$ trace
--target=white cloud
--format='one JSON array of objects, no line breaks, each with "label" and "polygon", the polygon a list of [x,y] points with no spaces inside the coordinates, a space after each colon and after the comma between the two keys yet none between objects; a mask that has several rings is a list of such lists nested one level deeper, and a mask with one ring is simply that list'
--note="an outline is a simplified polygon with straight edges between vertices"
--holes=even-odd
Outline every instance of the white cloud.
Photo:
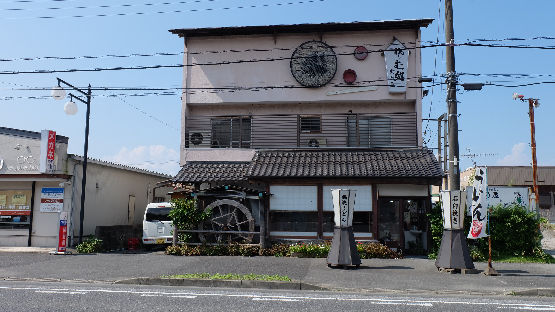
[{"label": "white cloud", "polygon": [[162,145],[152,145],[148,146],[139,146],[132,148],[122,147],[117,154],[105,158],[106,160],[117,163],[131,166],[139,168],[172,175],[176,175],[179,170],[179,153],[172,149]]},{"label": "white cloud", "polygon": [[497,165],[510,166],[525,166],[530,165],[531,161],[531,151],[526,143],[522,142],[515,144],[512,148],[511,154],[505,156],[501,159],[497,161]]}]

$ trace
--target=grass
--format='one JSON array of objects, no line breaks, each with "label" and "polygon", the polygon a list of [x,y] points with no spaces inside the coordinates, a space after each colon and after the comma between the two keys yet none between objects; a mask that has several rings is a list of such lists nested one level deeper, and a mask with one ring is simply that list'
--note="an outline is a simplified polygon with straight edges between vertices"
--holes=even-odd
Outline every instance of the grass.
[{"label": "grass", "polygon": [[549,255],[545,257],[521,256],[500,256],[498,257],[493,259],[494,262],[515,263],[542,263],[555,264],[555,258],[554,258]]},{"label": "grass", "polygon": [[207,273],[185,273],[187,274],[166,275],[162,275],[161,278],[184,279],[210,279],[233,280],[252,280],[275,281],[291,281],[291,278],[286,276],[274,275],[248,274],[239,274],[231,273],[223,274],[217,273],[213,274]]}]

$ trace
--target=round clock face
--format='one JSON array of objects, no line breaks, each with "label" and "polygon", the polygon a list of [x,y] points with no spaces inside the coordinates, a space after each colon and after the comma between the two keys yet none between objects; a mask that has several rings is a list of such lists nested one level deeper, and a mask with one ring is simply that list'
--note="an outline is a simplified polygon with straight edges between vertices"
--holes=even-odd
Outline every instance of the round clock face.
[{"label": "round clock face", "polygon": [[337,61],[336,54],[330,46],[320,41],[310,41],[302,44],[293,52],[290,64],[292,76],[302,85],[308,87],[321,87],[328,83],[335,75],[337,68]]}]

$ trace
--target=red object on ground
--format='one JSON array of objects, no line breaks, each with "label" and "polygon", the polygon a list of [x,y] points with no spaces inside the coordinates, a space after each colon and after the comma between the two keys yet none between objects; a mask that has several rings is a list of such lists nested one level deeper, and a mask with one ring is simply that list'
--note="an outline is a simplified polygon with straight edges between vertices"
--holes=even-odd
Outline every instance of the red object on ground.
[{"label": "red object on ground", "polygon": [[138,238],[129,238],[127,242],[128,250],[137,250],[140,242]]}]

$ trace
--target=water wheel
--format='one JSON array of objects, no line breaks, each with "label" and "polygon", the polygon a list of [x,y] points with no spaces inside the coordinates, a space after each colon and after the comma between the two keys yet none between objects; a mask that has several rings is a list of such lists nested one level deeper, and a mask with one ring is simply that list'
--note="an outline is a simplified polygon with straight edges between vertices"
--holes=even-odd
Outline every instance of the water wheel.
[{"label": "water wheel", "polygon": [[238,232],[238,233],[213,233],[207,232],[198,234],[200,239],[203,243],[216,243],[220,244],[227,243],[251,243],[254,234],[240,233],[239,232],[253,232],[255,227],[255,221],[247,207],[237,201],[228,199],[222,199],[213,202],[206,207],[205,211],[211,210],[212,214],[206,221],[199,225],[199,230]]}]

